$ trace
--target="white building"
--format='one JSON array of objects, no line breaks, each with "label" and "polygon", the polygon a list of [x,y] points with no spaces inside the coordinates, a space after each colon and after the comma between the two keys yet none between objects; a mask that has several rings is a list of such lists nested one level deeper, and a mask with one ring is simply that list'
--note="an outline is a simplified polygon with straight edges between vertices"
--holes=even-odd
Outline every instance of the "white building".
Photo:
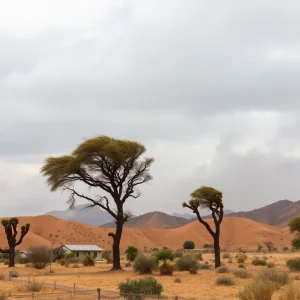
[{"label": "white building", "polygon": [[82,259],[86,254],[92,256],[95,260],[96,261],[101,261],[102,259],[102,252],[105,251],[101,248],[95,245],[64,245],[60,247],[63,248],[65,250],[66,254],[73,253],[74,253],[75,257],[77,257],[80,259]]}]

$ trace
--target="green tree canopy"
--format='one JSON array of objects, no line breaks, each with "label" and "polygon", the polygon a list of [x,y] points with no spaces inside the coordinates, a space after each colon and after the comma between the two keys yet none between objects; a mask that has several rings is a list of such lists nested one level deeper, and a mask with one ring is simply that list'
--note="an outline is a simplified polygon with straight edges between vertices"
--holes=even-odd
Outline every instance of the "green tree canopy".
[{"label": "green tree canopy", "polygon": [[300,249],[300,217],[296,217],[292,219],[291,219],[288,225],[289,225],[290,231],[292,233],[296,233],[296,238],[292,240],[292,246],[296,249]]},{"label": "green tree canopy", "polygon": [[185,241],[183,247],[183,248],[187,250],[190,249],[195,249],[195,243],[193,241],[187,240],[189,241]]}]

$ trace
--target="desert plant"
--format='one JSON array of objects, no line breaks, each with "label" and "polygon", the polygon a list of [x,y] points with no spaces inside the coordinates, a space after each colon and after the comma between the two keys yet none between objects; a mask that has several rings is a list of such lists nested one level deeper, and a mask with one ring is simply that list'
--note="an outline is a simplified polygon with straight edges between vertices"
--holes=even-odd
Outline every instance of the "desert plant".
[{"label": "desert plant", "polygon": [[29,284],[28,282],[27,289],[28,291],[35,292],[40,292],[41,288],[42,290],[43,285],[42,283],[36,282],[30,282]]},{"label": "desert plant", "polygon": [[267,269],[259,271],[257,278],[258,281],[269,281],[273,283],[278,288],[289,283],[289,274],[286,272],[282,271],[278,271],[269,269]]},{"label": "desert plant", "polygon": [[212,244],[204,244],[203,248],[208,249],[213,249],[214,247],[214,245]]},{"label": "desert plant", "polygon": [[163,289],[162,284],[158,283],[156,279],[152,277],[147,277],[137,280],[128,280],[124,283],[120,283],[119,286],[120,296],[130,300],[138,300],[142,299],[146,296],[157,297],[161,296]]},{"label": "desert plant", "polygon": [[285,252],[289,250],[289,248],[288,247],[284,247],[281,249]]},{"label": "desert plant", "polygon": [[270,252],[275,250],[275,247],[273,243],[274,242],[268,241],[264,243],[268,250],[269,252],[270,250]]},{"label": "desert plant", "polygon": [[234,282],[232,278],[231,277],[227,277],[223,276],[216,279],[216,284],[218,285],[229,286],[233,286],[234,284]]},{"label": "desert plant", "polygon": [[246,270],[244,270],[240,269],[242,270],[237,270],[233,272],[234,276],[236,276],[238,278],[244,278],[242,279],[246,278],[249,278],[250,276],[249,272]]},{"label": "desert plant", "polygon": [[19,276],[18,272],[15,270],[13,270],[9,272],[9,277],[16,278],[20,277]]},{"label": "desert plant", "polygon": [[183,247],[186,251],[187,250],[195,249],[195,243],[193,241],[189,240],[188,240],[184,242]]},{"label": "desert plant", "polygon": [[271,300],[274,293],[276,289],[273,283],[269,281],[258,281],[256,280],[251,283],[245,286],[243,290],[239,292],[238,296],[240,300]]},{"label": "desert plant", "polygon": [[85,266],[93,266],[95,265],[95,261],[93,257],[89,255],[84,255],[84,257],[82,259],[82,264]]},{"label": "desert plant", "polygon": [[202,270],[209,269],[210,269],[210,265],[208,264],[198,264],[198,268]]},{"label": "desert plant", "polygon": [[227,267],[225,266],[220,266],[222,267],[218,267],[216,270],[217,273],[229,273],[229,271]]},{"label": "desert plant", "polygon": [[104,259],[108,262],[106,263],[112,263],[113,261],[112,251],[111,250],[107,250],[103,252],[102,257]]},{"label": "desert plant", "polygon": [[230,253],[224,253],[223,255],[223,259],[230,259],[231,257]]},{"label": "desert plant", "polygon": [[261,252],[263,248],[263,247],[260,243],[257,247],[257,252]]},{"label": "desert plant", "polygon": [[75,268],[79,268],[81,267],[77,264],[74,264],[70,267]]},{"label": "desert plant", "polygon": [[46,267],[50,262],[51,258],[51,255],[49,249],[46,247],[34,247],[30,249],[29,260],[32,264],[35,269],[42,269]]},{"label": "desert plant", "polygon": [[27,263],[26,265],[25,263],[25,268],[33,268],[33,264],[31,263]]},{"label": "desert plant", "polygon": [[[115,220],[116,226],[115,232],[110,232],[109,235],[112,239],[113,243],[113,270],[121,270],[120,255],[120,243],[123,231],[124,223],[129,220],[130,214],[124,212],[124,206],[127,200],[133,198],[138,198],[140,194],[137,189],[142,184],[151,181],[152,177],[149,172],[150,167],[155,159],[142,156],[146,151],[145,146],[135,141],[122,140],[104,136],[97,136],[97,137],[85,140],[69,155],[47,158],[41,170],[42,174],[47,177],[47,182],[52,191],[61,190],[69,192],[69,202],[70,207],[74,206],[77,199],[84,199],[87,203],[87,207],[97,207],[103,209]],[[103,196],[99,198],[97,191],[94,197],[89,194],[83,194],[76,189],[76,183],[82,183],[88,187],[96,188],[100,191],[104,191],[108,196]]]},{"label": "desert plant", "polygon": [[53,249],[53,260],[55,261],[65,258],[66,254],[66,251],[61,247]]},{"label": "desert plant", "polygon": [[172,275],[173,271],[173,267],[169,264],[169,262],[174,260],[174,258],[175,258],[173,253],[170,249],[166,248],[160,250],[155,254],[156,262],[158,263],[162,262],[162,264],[160,267],[160,274],[163,275]]},{"label": "desert plant", "polygon": [[17,218],[12,218],[8,220],[4,218],[1,222],[1,223],[4,228],[8,244],[8,249],[1,249],[0,247],[0,253],[4,253],[9,254],[9,267],[14,267],[15,265],[15,250],[16,246],[20,245],[27,234],[29,230],[30,226],[30,224],[23,225],[21,228],[21,233],[19,238],[17,241],[17,233],[18,235],[17,227],[19,223],[19,219]]},{"label": "desert plant", "polygon": [[125,262],[125,267],[131,267],[132,266],[131,262],[127,262],[126,264]]},{"label": "desert plant", "polygon": [[138,255],[133,264],[133,267],[134,271],[140,274],[151,274],[153,269],[155,266],[155,261],[153,257],[148,257],[144,255]]},{"label": "desert plant", "polygon": [[138,250],[137,248],[133,246],[130,246],[126,249],[125,254],[126,252],[126,257],[128,261],[132,262],[134,261],[138,254]]},{"label": "desert plant", "polygon": [[245,263],[247,259],[247,255],[243,253],[239,253],[236,258],[237,258],[237,262],[240,264],[244,264]]},{"label": "desert plant", "polygon": [[267,264],[266,260],[257,258],[255,258],[252,262],[253,265],[258,266],[266,266]]},{"label": "desert plant", "polygon": [[16,263],[20,264],[24,264],[29,263],[29,258],[28,257],[18,256],[16,258]]},{"label": "desert plant", "polygon": [[244,264],[240,264],[239,263],[238,268],[243,269],[245,269],[246,268]]},{"label": "desert plant", "polygon": [[[223,193],[211,187],[203,186],[191,193],[191,199],[188,203],[184,202],[182,206],[188,208],[195,213],[199,222],[204,225],[206,229],[213,238],[214,247],[215,263],[215,268],[221,266],[220,247],[220,229],[224,214],[224,207],[222,199]],[[214,223],[215,230],[213,231],[212,227],[201,217],[200,212],[201,207],[210,210]]]},{"label": "desert plant", "polygon": [[193,266],[193,267],[189,269],[189,274],[194,275],[196,275],[198,271],[198,266]]},{"label": "desert plant", "polygon": [[179,278],[175,278],[174,281],[176,283],[181,283],[181,279]]},{"label": "desert plant", "polygon": [[183,253],[180,251],[176,251],[174,254],[175,258],[179,258],[183,257]]},{"label": "desert plant", "polygon": [[300,258],[293,258],[295,259],[291,259],[286,262],[287,266],[288,267],[290,271],[300,271]]},{"label": "desert plant", "polygon": [[268,262],[267,264],[267,268],[274,268],[275,267],[275,263],[273,262]]},{"label": "desert plant", "polygon": [[196,253],[191,256],[193,257],[197,260],[199,261],[203,261],[202,254],[203,253]]},{"label": "desert plant", "polygon": [[61,266],[65,266],[65,264],[67,260],[64,258],[60,259],[58,262]]},{"label": "desert plant", "polygon": [[191,268],[196,267],[197,267],[198,263],[195,259],[190,256],[185,256],[176,260],[176,269],[180,271],[189,271]]},{"label": "desert plant", "polygon": [[233,262],[232,258],[231,260],[230,258],[228,261],[229,264],[232,264]]}]

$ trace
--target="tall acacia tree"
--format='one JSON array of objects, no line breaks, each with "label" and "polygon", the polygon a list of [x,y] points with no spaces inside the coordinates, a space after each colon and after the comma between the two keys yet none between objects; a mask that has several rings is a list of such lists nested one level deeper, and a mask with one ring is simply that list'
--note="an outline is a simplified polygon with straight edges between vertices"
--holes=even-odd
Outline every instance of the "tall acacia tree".
[{"label": "tall acacia tree", "polygon": [[[220,226],[223,219],[224,212],[223,211],[224,208],[222,198],[222,193],[219,191],[211,187],[202,186],[202,187],[194,191],[191,195],[191,199],[188,203],[184,202],[182,207],[186,207],[192,210],[192,212],[196,214],[199,222],[206,227],[207,231],[210,233],[213,238],[214,243],[215,261],[215,268],[221,266],[220,249]],[[199,209],[201,208],[210,210],[215,226],[215,232],[211,227],[208,222],[207,222],[201,217]]]},{"label": "tall acacia tree", "polygon": [[8,253],[9,255],[9,267],[14,267],[15,265],[15,248],[22,243],[22,242],[24,238],[28,232],[30,227],[30,224],[23,225],[21,228],[21,233],[19,238],[17,241],[18,230],[17,232],[17,227],[19,223],[19,219],[15,218],[13,218],[8,220],[6,219],[2,220],[1,223],[4,228],[8,243],[8,249],[0,249],[0,253]]},{"label": "tall acacia tree", "polygon": [[[47,177],[47,181],[52,191],[60,189],[70,193],[68,204],[72,209],[77,198],[85,199],[88,203],[85,207],[93,207],[97,206],[107,212],[115,219],[116,227],[115,232],[110,232],[109,235],[113,240],[113,266],[112,270],[121,270],[120,257],[120,244],[124,223],[129,220],[130,215],[124,211],[124,204],[130,198],[138,198],[140,194],[136,187],[142,184],[150,181],[152,178],[149,173],[149,169],[154,160],[153,158],[141,158],[147,149],[138,142],[116,139],[105,136],[100,136],[83,141],[69,156],[51,157],[47,158],[45,163],[41,170],[42,174]],[[86,193],[80,193],[75,187],[75,183],[83,183],[91,189],[101,189],[106,195],[91,196]]]}]

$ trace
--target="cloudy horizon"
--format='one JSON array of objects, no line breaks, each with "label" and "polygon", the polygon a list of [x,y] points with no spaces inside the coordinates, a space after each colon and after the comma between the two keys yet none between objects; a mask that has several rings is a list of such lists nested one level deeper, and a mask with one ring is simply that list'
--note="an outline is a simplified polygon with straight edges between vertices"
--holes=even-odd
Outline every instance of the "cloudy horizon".
[{"label": "cloudy horizon", "polygon": [[59,192],[51,193],[39,171],[44,159],[51,155],[68,154],[85,138],[103,135],[139,141],[147,147],[147,155],[156,158],[151,170],[154,180],[141,188],[142,196],[137,200],[129,200],[126,206],[136,215],[150,211],[177,212],[190,212],[180,206],[182,202],[188,200],[190,192],[203,185],[210,185],[222,191],[226,208],[236,211],[258,208],[282,199],[299,200],[300,188],[298,181],[300,177],[300,86],[298,82],[300,71],[300,48],[299,19],[300,3],[279,1],[145,1],[98,1],[94,0],[78,1],[29,0],[25,2],[13,0],[2,4],[0,15],[0,134],[1,138],[0,157],[1,216],[44,214],[49,210],[67,210],[67,195]]}]

